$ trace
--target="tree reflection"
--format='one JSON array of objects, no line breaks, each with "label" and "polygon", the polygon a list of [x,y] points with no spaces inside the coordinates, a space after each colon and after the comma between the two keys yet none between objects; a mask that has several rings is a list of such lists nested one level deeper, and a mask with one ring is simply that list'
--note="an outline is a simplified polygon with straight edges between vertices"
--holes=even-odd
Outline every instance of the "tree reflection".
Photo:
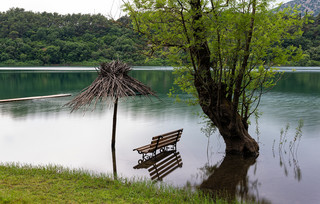
[{"label": "tree reflection", "polygon": [[240,155],[226,155],[220,165],[219,164],[212,166],[204,166],[201,170],[206,174],[210,176],[205,180],[202,183],[199,187],[205,192],[210,194],[213,198],[220,197],[227,199],[230,203],[236,199],[243,201],[258,203],[270,203],[270,201],[259,197],[258,186],[258,180],[252,181],[249,180],[249,176],[247,174],[250,167],[256,163],[256,157],[251,157],[247,158]]}]

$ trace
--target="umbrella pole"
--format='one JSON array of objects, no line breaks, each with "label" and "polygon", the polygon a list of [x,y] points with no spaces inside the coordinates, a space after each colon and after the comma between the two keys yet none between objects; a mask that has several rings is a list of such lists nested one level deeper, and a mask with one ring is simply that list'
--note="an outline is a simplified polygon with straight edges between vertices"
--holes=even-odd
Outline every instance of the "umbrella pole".
[{"label": "umbrella pole", "polygon": [[113,168],[113,172],[114,180],[117,180],[117,171],[116,158],[116,154],[115,149],[112,149],[112,156]]},{"label": "umbrella pole", "polygon": [[113,151],[115,148],[115,141],[116,131],[117,115],[117,114],[118,98],[116,98],[114,105],[113,121],[112,137],[111,147]]}]

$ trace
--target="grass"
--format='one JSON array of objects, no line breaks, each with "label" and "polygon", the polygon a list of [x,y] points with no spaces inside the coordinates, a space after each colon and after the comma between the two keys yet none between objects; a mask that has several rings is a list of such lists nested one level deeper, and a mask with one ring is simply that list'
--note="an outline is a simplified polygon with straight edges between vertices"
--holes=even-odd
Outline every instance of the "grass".
[{"label": "grass", "polygon": [[[212,203],[213,201],[199,192],[191,192],[187,190],[174,188],[169,186],[157,185],[149,181],[135,181],[124,179],[113,180],[112,176],[102,175],[94,175],[88,172],[77,170],[71,170],[55,166],[37,167],[25,165],[10,164],[2,165],[0,167],[0,203]],[[217,203],[227,203],[222,201]]]}]

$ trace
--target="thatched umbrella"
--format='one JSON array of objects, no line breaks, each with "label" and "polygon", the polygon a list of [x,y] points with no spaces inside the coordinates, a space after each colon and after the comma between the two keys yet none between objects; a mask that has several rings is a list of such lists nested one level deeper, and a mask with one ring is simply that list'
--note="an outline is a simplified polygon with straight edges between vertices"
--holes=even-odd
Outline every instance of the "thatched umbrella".
[{"label": "thatched umbrella", "polygon": [[77,96],[73,100],[65,105],[72,107],[72,111],[77,110],[82,107],[87,107],[94,102],[94,108],[98,101],[106,101],[108,105],[114,104],[113,126],[112,133],[112,139],[111,146],[113,150],[115,147],[116,124],[117,116],[117,111],[118,99],[130,96],[150,96],[148,95],[156,96],[154,92],[150,88],[139,81],[128,75],[128,73],[131,69],[128,65],[119,61],[113,61],[109,63],[101,63],[100,67],[97,68],[98,73],[98,77],[94,80],[92,84],[86,88]]}]

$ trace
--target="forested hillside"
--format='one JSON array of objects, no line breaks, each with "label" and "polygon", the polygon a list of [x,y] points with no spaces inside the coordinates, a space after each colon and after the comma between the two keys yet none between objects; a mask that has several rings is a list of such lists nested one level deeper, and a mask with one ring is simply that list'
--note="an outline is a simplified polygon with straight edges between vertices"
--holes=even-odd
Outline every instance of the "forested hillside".
[{"label": "forested hillside", "polygon": [[287,46],[292,45],[299,46],[303,49],[304,57],[304,59],[303,59],[298,62],[291,62],[290,65],[299,66],[320,66],[320,14],[317,16],[308,16],[309,20],[310,20],[309,23],[304,25],[302,30],[304,31],[303,35],[300,37],[293,40],[284,40],[283,46]]},{"label": "forested hillside", "polygon": [[[145,64],[145,56],[140,52],[146,47],[144,41],[135,33],[130,29],[124,27],[131,26],[128,17],[122,17],[115,22],[106,18],[102,15],[74,14],[70,15],[60,15],[56,13],[35,13],[18,8],[14,8],[0,14],[0,65],[78,65],[96,65],[103,61],[109,61],[115,59],[119,59],[133,65],[140,65]],[[149,64],[163,65],[163,60],[158,59],[149,61]]]},{"label": "forested hillside", "polygon": [[[18,8],[14,8],[6,12],[0,12],[0,66],[32,66],[55,65],[81,65],[96,66],[101,62],[119,59],[132,65],[169,65],[166,59],[159,57],[146,61],[146,57],[143,53],[148,47],[146,42],[136,33],[129,29],[131,25],[129,17],[123,17],[114,22],[101,15],[76,14],[62,15],[55,13],[35,13]],[[310,16],[311,21],[304,25],[302,37],[292,40],[284,40],[283,46],[293,45],[302,47],[305,55],[304,59],[298,62],[290,62],[286,65],[303,66],[320,66],[320,15],[315,16]]]},{"label": "forested hillside", "polygon": [[320,12],[320,1],[318,0],[292,0],[282,5],[280,8],[285,8],[291,6],[289,7],[299,6],[298,9],[304,15],[306,13],[312,13],[312,15],[317,16]]}]

